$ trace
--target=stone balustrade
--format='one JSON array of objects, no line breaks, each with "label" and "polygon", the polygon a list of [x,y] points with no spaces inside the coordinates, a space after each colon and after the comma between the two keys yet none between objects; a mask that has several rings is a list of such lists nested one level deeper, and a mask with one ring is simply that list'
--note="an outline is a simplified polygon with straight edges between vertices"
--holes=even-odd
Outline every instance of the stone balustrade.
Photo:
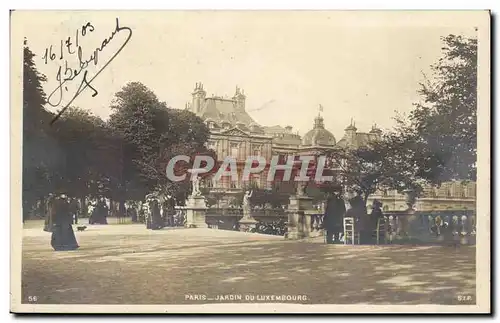
[{"label": "stone balustrade", "polygon": [[304,230],[303,228],[304,233],[304,237],[315,237],[323,235],[323,229],[322,227],[324,214],[319,214],[317,210],[312,210],[308,211],[305,211],[304,214]]},{"label": "stone balustrade", "polygon": [[[386,241],[393,243],[406,240],[415,243],[446,243],[475,244],[476,238],[476,217],[473,212],[455,211],[431,212],[417,212],[412,210],[387,212],[384,216],[381,225],[386,235]],[[251,215],[261,223],[271,223],[279,220],[286,221],[287,229],[286,239],[300,239],[319,236],[323,235],[323,213],[311,207],[311,200],[306,197],[292,197],[291,202],[287,210],[280,209],[253,209]],[[209,208],[204,211],[205,222],[209,228],[232,230],[238,227],[237,222],[243,216],[241,208]],[[180,212],[186,212],[185,207],[177,208]]]},{"label": "stone balustrade", "polygon": [[423,212],[397,212],[389,213],[384,216],[389,241],[401,239],[409,239],[417,242],[430,243],[451,242],[463,244],[475,244],[476,238],[476,218],[475,214],[471,212],[453,211],[448,211],[439,213]]}]

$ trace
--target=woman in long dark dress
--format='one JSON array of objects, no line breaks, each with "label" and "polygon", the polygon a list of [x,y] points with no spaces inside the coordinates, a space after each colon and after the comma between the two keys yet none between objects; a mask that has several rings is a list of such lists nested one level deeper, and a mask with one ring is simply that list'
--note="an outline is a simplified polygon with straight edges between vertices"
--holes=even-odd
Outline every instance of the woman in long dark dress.
[{"label": "woman in long dark dress", "polygon": [[89,224],[107,224],[108,208],[104,199],[105,198],[100,198],[89,220]]},{"label": "woman in long dark dress", "polygon": [[70,211],[70,207],[65,195],[61,195],[55,202],[55,210],[53,222],[53,229],[52,234],[51,245],[55,251],[60,251],[74,250],[79,248],[72,226],[73,219]]},{"label": "woman in long dark dress", "polygon": [[96,222],[96,223],[101,224],[108,224],[107,221],[107,217],[109,213],[109,209],[104,198],[102,197],[101,197],[99,202],[98,203],[98,218]]}]

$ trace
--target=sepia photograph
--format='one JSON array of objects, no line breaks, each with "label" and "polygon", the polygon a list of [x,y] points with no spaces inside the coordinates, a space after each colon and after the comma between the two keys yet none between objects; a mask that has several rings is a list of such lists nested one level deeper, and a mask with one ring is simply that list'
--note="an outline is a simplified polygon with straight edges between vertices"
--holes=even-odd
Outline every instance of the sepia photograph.
[{"label": "sepia photograph", "polygon": [[294,11],[290,10],[52,11],[11,11],[11,217],[11,312],[18,313],[444,313],[490,313],[490,209],[490,11]]}]

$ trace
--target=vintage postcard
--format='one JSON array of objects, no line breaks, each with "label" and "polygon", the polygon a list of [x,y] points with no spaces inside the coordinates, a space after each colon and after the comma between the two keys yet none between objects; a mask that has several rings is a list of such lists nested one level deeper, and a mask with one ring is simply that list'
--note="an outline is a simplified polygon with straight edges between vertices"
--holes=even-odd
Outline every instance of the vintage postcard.
[{"label": "vintage postcard", "polygon": [[490,11],[194,11],[12,11],[11,16],[11,312],[22,313],[490,313]]}]

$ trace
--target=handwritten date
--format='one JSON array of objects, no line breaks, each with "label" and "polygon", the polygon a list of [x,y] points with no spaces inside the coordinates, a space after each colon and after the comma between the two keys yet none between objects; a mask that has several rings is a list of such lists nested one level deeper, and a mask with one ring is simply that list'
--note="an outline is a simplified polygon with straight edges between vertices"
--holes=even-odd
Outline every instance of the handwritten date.
[{"label": "handwritten date", "polygon": [[[93,91],[92,97],[96,96],[99,92],[90,84],[117,56],[131,39],[132,33],[131,27],[121,26],[118,17],[116,21],[115,29],[111,32],[110,36],[102,40],[100,46],[94,48],[91,54],[85,57],[80,41],[81,37],[89,36],[96,28],[89,22],[76,31],[75,36],[62,40],[56,48],[52,45],[46,48],[42,58],[45,64],[54,61],[65,61],[57,67],[56,78],[58,85],[47,97],[48,104],[54,107],[59,107],[62,103],[66,92],[69,92],[68,85],[78,79],[79,84],[69,100],[54,118],[51,122],[52,125],[64,112],[79,95],[88,87]],[[111,57],[99,66],[100,59],[99,54],[103,52],[108,44],[113,41],[114,37],[120,33],[125,33],[126,37],[119,48],[115,51]],[[91,66],[97,67],[97,71],[91,76],[88,68]],[[76,60],[76,66],[72,65],[68,59]]]}]

